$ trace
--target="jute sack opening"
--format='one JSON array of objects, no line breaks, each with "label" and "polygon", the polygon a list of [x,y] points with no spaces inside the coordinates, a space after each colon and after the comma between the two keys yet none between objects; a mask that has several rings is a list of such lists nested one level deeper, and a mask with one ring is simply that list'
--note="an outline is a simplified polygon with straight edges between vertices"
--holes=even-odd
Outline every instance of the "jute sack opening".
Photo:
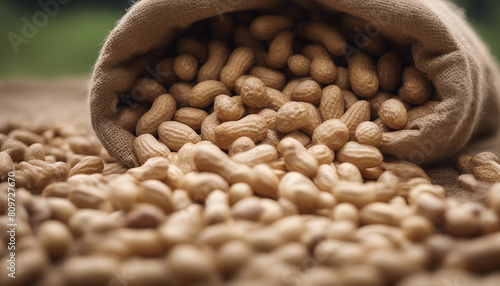
[{"label": "jute sack opening", "polygon": [[[295,2],[311,10],[319,9],[328,13],[343,12],[372,22],[385,37],[396,42],[411,45],[415,64],[433,84],[436,101],[432,101],[414,110],[415,114],[404,130],[384,133],[380,149],[386,154],[426,164],[450,157],[461,149],[473,135],[497,129],[498,120],[497,99],[500,93],[498,67],[485,46],[468,24],[462,12],[446,0],[419,0],[413,1],[391,0],[304,0]],[[217,0],[144,0],[135,4],[119,22],[106,40],[94,69],[91,86],[90,103],[92,126],[105,148],[123,164],[129,167],[139,166],[139,162],[133,150],[134,135],[116,125],[116,106],[119,94],[130,90],[139,74],[143,72],[149,63],[171,44],[180,31],[197,21],[224,13],[249,9],[267,10],[288,4],[286,0],[255,0],[239,1]]]}]

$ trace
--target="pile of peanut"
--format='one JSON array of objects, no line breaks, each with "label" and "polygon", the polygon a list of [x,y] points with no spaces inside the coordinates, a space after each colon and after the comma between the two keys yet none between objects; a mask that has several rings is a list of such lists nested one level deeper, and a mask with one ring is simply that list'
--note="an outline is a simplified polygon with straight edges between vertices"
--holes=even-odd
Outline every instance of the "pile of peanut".
[{"label": "pile of peanut", "polygon": [[305,18],[301,11],[291,10],[282,15],[257,15],[244,13],[209,19],[200,25],[210,30],[208,40],[196,29],[187,30],[173,45],[178,53],[153,65],[151,77],[138,79],[130,94],[122,95],[118,115],[119,125],[137,136],[133,147],[142,166],[128,169],[112,159],[85,127],[60,124],[5,123],[0,129],[0,218],[3,235],[10,216],[8,199],[9,178],[15,178],[17,279],[7,278],[8,236],[0,236],[0,285],[7,285],[302,285],[306,286],[335,285],[392,285],[407,286],[438,285],[499,285],[500,247],[500,162],[492,152],[461,157],[458,164],[460,184],[472,191],[484,193],[484,202],[461,202],[447,197],[444,187],[432,184],[425,171],[413,163],[385,158],[377,148],[385,133],[404,128],[419,112],[414,107],[431,100],[432,86],[396,47],[380,36],[375,36],[357,53],[345,57],[356,29],[367,23],[345,16],[340,26]]}]

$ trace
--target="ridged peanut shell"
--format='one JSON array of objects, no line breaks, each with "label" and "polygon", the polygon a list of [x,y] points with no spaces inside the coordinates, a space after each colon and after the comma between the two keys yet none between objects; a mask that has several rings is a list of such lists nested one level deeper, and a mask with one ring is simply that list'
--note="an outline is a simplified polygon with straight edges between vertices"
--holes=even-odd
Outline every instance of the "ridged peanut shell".
[{"label": "ridged peanut shell", "polygon": [[193,87],[190,91],[188,95],[189,105],[192,107],[203,108],[208,106],[213,103],[216,96],[222,94],[231,95],[230,91],[226,87],[223,82],[212,80],[208,80],[199,83]]},{"label": "ridged peanut shell", "polygon": [[166,121],[171,120],[176,110],[176,103],[173,97],[169,94],[163,94],[156,98],[150,110],[143,115],[140,119],[137,124],[136,131],[136,135],[149,134],[156,135],[158,131],[158,127],[162,122]]},{"label": "ridged peanut shell", "polygon": [[267,135],[268,125],[264,117],[255,114],[251,114],[237,121],[225,122],[219,125],[215,129],[215,140],[218,146],[224,150],[228,150],[231,144],[237,139],[244,136],[248,137],[254,141],[254,142],[258,142],[264,139]]},{"label": "ridged peanut shell", "polygon": [[167,146],[162,143],[158,142],[158,140],[153,136],[149,134],[144,134],[137,137],[134,141],[134,150],[141,164],[143,164],[149,159],[155,157],[163,157],[167,158],[170,153],[171,153]]},{"label": "ridged peanut shell", "polygon": [[383,160],[383,156],[377,148],[373,146],[360,144],[353,141],[348,142],[337,152],[336,157],[337,160],[342,163],[347,162],[353,164],[360,169],[372,168],[380,165]]},{"label": "ridged peanut shell", "polygon": [[183,145],[187,143],[191,143],[195,144],[201,141],[200,137],[193,129],[186,125],[175,121],[169,121],[161,123],[158,129],[158,134],[161,140],[170,150],[174,151],[178,151]]}]

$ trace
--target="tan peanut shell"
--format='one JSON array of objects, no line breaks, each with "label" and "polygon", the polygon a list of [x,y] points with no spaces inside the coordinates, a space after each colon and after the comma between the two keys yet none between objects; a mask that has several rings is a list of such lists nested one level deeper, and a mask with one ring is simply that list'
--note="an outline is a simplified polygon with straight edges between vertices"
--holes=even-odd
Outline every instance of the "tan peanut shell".
[{"label": "tan peanut shell", "polygon": [[402,60],[400,56],[395,52],[389,52],[382,55],[377,62],[377,73],[379,80],[379,84],[381,89],[387,91],[394,91],[399,85],[401,80],[402,70]]},{"label": "tan peanut shell", "polygon": [[264,108],[259,112],[257,114],[265,118],[265,119],[268,124],[268,129],[275,130],[276,130],[276,124],[275,126],[276,116],[277,112],[273,110],[268,108]]},{"label": "tan peanut shell", "polygon": [[344,113],[344,100],[342,92],[338,86],[334,85],[329,85],[322,90],[322,94],[319,106],[318,108],[321,114],[322,119],[325,121],[331,119],[339,119]]},{"label": "tan peanut shell", "polygon": [[[154,72],[161,80],[161,84],[168,86],[173,84],[179,81],[179,79],[175,74],[173,69],[175,57],[174,59],[173,57],[162,60],[156,64]],[[163,92],[159,94],[162,94],[166,92]]]},{"label": "tan peanut shell", "polygon": [[253,76],[248,74],[247,75],[243,75],[238,78],[235,83],[235,94],[239,95],[240,93],[241,95],[241,90],[246,79],[247,79]]},{"label": "tan peanut shell", "polygon": [[237,96],[231,97],[227,95],[222,94],[215,97],[214,104],[214,111],[218,118],[222,121],[234,121],[239,119],[244,115],[245,109],[241,96]]},{"label": "tan peanut shell", "polygon": [[188,95],[189,103],[191,107],[203,108],[208,106],[213,103],[215,96],[222,94],[231,95],[230,91],[226,88],[225,84],[219,81],[211,80],[201,82],[194,86],[190,91]]},{"label": "tan peanut shell", "polygon": [[310,103],[305,102],[301,103],[301,104],[305,105],[308,111],[308,117],[306,123],[306,125],[300,129],[303,132],[309,136],[312,136],[314,131],[322,122],[321,114],[320,113],[316,106]]},{"label": "tan peanut shell", "polygon": [[178,82],[174,84],[169,88],[169,94],[171,94],[174,98],[176,102],[178,108],[189,107],[189,94],[193,86],[192,84],[184,82]]},{"label": "tan peanut shell", "polygon": [[255,59],[254,64],[256,66],[267,66],[266,59],[265,51],[263,43],[259,41],[251,35],[247,26],[239,25],[235,27],[233,34],[234,44],[239,47],[246,47],[250,48],[254,51],[255,55]]},{"label": "tan peanut shell", "polygon": [[168,147],[158,141],[155,137],[150,134],[144,134],[137,137],[134,141],[134,150],[141,164],[143,164],[149,159],[155,157],[163,157],[167,158],[170,153]]},{"label": "tan peanut shell", "polygon": [[196,131],[200,131],[201,125],[203,121],[208,115],[208,113],[202,109],[189,107],[185,107],[177,110],[174,116],[173,120],[187,125]]},{"label": "tan peanut shell", "polygon": [[215,128],[219,125],[221,124],[221,120],[217,117],[217,113],[213,112],[204,119],[201,126],[201,136],[202,140],[206,140],[211,142],[215,144]]},{"label": "tan peanut shell", "polygon": [[229,149],[228,152],[229,156],[233,157],[232,156],[242,152],[248,151],[256,146],[254,141],[248,137],[243,136],[237,139],[231,144]]},{"label": "tan peanut shell", "polygon": [[144,78],[142,79],[138,79],[135,84],[131,91],[131,96],[135,101],[139,102],[143,102],[150,103],[154,102],[157,97],[163,94],[167,93],[166,89],[159,83],[155,80],[150,78]]},{"label": "tan peanut shell", "polygon": [[432,88],[430,83],[420,71],[414,66],[410,66],[403,69],[402,79],[403,85],[399,91],[399,96],[406,101],[413,104],[419,105],[424,103],[430,99],[432,91]]},{"label": "tan peanut shell", "polygon": [[136,135],[149,134],[156,135],[158,131],[158,127],[162,122],[166,121],[171,120],[176,110],[176,103],[173,97],[169,94],[164,94],[156,98],[150,110],[143,115],[140,119],[137,124],[136,131]]},{"label": "tan peanut shell", "polygon": [[232,52],[227,62],[226,66],[221,70],[220,75],[220,81],[230,90],[234,90],[236,80],[250,69],[254,63],[255,57],[255,52],[251,48],[245,47],[239,47]]},{"label": "tan peanut shell", "polygon": [[310,73],[314,80],[322,84],[332,84],[335,80],[337,76],[336,67],[334,63],[330,58],[322,57],[315,57],[311,62],[310,69]]},{"label": "tan peanut shell", "polygon": [[198,82],[209,80],[219,80],[219,76],[222,69],[226,64],[230,54],[230,50],[224,42],[218,40],[214,40],[209,43],[208,50],[208,59],[199,69],[197,78]]},{"label": "tan peanut shell", "polygon": [[277,129],[282,133],[286,134],[295,131],[299,130],[304,127],[307,123],[308,117],[308,109],[305,105],[298,102],[287,102],[279,108],[276,115],[275,124]]},{"label": "tan peanut shell", "polygon": [[337,75],[335,80],[333,84],[339,87],[340,89],[345,90],[350,90],[351,88],[350,82],[349,79],[349,73],[347,68],[343,67],[336,67],[336,71]]},{"label": "tan peanut shell", "polygon": [[310,153],[309,154],[303,145],[299,142],[292,138],[285,138],[280,141],[278,146],[278,150],[284,158],[285,166],[289,172],[296,171],[301,173],[308,177],[312,177],[316,174],[318,167],[318,162],[316,158]]},{"label": "tan peanut shell", "polygon": [[122,128],[130,132],[131,133],[135,132],[137,124],[141,117],[148,111],[145,105],[139,104],[137,105],[123,110],[118,113],[116,121],[116,124]]},{"label": "tan peanut shell", "polygon": [[237,121],[225,122],[221,124],[215,128],[215,140],[218,146],[224,150],[228,150],[231,143],[240,137],[245,136],[251,138],[254,142],[258,142],[262,140],[266,137],[267,133],[267,122],[262,116],[253,114],[245,117]]},{"label": "tan peanut shell", "polygon": [[312,103],[314,105],[318,105],[320,101],[322,93],[321,88],[317,82],[312,80],[307,80],[298,84],[293,91],[290,98],[294,101],[299,101]]},{"label": "tan peanut shell", "polygon": [[353,139],[355,131],[358,125],[365,121],[369,121],[370,117],[370,105],[367,101],[361,100],[352,105],[344,114],[340,119],[348,128],[350,133],[350,138]]},{"label": "tan peanut shell", "polygon": [[319,44],[311,44],[304,46],[304,47],[301,51],[302,54],[310,60],[312,61],[314,59],[318,57],[326,58],[330,58],[331,57],[329,53],[323,45]]},{"label": "tan peanut shell", "polygon": [[258,164],[270,163],[276,160],[278,155],[278,151],[272,146],[265,144],[263,144],[246,151],[240,152],[232,156],[231,159],[236,162],[250,166],[254,166]]},{"label": "tan peanut shell", "polygon": [[374,146],[378,146],[381,141],[382,137],[382,133],[380,129],[377,124],[374,123],[369,121],[365,121],[367,122],[363,122],[356,128],[354,137],[355,137],[356,142],[360,143],[361,144]]},{"label": "tan peanut shell", "polygon": [[161,140],[170,150],[174,151],[178,151],[183,145],[187,143],[191,143],[195,144],[201,141],[200,137],[193,129],[186,125],[182,123],[174,121],[168,121],[162,123],[158,128],[158,134]]},{"label": "tan peanut shell", "polygon": [[320,124],[314,131],[312,138],[313,144],[320,144],[328,146],[331,150],[337,150],[341,148],[348,141],[349,137],[349,129],[344,123],[337,119],[329,119]]},{"label": "tan peanut shell", "polygon": [[263,67],[262,67],[257,66],[252,68],[247,72],[251,75],[254,76],[263,81],[267,88],[268,87],[273,88],[279,90],[280,90],[285,86],[286,82],[286,78],[284,74],[279,71]]},{"label": "tan peanut shell", "polygon": [[350,83],[353,91],[357,95],[361,97],[366,98],[373,96],[378,91],[379,87],[379,82],[376,70],[376,67],[372,58],[366,54],[361,53],[357,53],[352,55],[349,62],[348,67]]},{"label": "tan peanut shell", "polygon": [[45,159],[45,155],[43,147],[43,145],[39,143],[35,143],[31,145],[30,145],[26,151],[24,160],[30,162],[28,161],[35,160],[40,160],[44,161]]},{"label": "tan peanut shell", "polygon": [[367,100],[370,104],[370,108],[371,116],[372,119],[376,119],[379,118],[378,113],[378,111],[383,103],[391,98],[391,94],[388,93],[383,91],[378,91],[374,96],[367,99]]},{"label": "tan peanut shell", "polygon": [[173,68],[175,75],[184,81],[189,81],[193,80],[196,76],[198,71],[198,63],[195,57],[189,54],[181,54],[175,58]]},{"label": "tan peanut shell", "polygon": [[289,58],[293,55],[293,47],[294,33],[290,31],[282,31],[273,39],[269,46],[267,57],[268,67],[275,69],[280,69],[286,66]]},{"label": "tan peanut shell", "polygon": [[268,103],[268,107],[274,109],[276,112],[282,106],[286,103],[290,101],[281,91],[272,88],[266,87],[267,99]]},{"label": "tan peanut shell", "polygon": [[289,172],[281,179],[279,186],[279,195],[289,200],[297,206],[298,210],[302,213],[306,213],[316,208],[319,202],[319,191],[312,181],[308,178],[302,174],[298,172]]},{"label": "tan peanut shell", "polygon": [[189,54],[195,57],[198,63],[205,63],[207,60],[207,50],[205,45],[199,41],[191,37],[182,37],[176,41],[176,49],[178,54]]},{"label": "tan peanut shell", "polygon": [[380,165],[383,161],[383,157],[380,151],[376,148],[372,146],[360,144],[356,142],[351,141],[348,142],[337,152],[336,157],[338,161],[342,163],[347,162],[353,164],[360,169],[372,168]]},{"label": "tan peanut shell", "polygon": [[398,100],[394,99],[389,99],[382,104],[379,109],[378,114],[383,123],[389,127],[396,130],[403,129],[407,122],[407,114],[406,109],[402,103]]},{"label": "tan peanut shell", "polygon": [[276,36],[282,31],[291,29],[293,27],[293,23],[292,19],[284,16],[272,15],[266,15],[255,18],[250,25],[250,32],[252,36],[261,41],[271,40]]},{"label": "tan peanut shell", "polygon": [[288,67],[292,72],[294,74],[297,76],[302,77],[309,76],[310,74],[310,70],[311,60],[310,60],[306,57],[300,54],[296,54],[289,57],[287,63],[288,63]]},{"label": "tan peanut shell", "polygon": [[4,181],[5,180],[8,178],[8,173],[14,170],[14,165],[13,161],[8,153],[4,151],[0,152],[0,180]]},{"label": "tan peanut shell", "polygon": [[344,99],[344,111],[346,111],[352,107],[353,105],[359,101],[360,101],[356,95],[350,91],[346,90],[342,90],[342,94]]},{"label": "tan peanut shell", "polygon": [[334,55],[340,56],[344,54],[347,49],[347,45],[343,35],[335,28],[326,24],[322,22],[312,22],[305,25],[303,33],[305,37],[313,42],[322,44],[328,51]]},{"label": "tan peanut shell", "polygon": [[246,106],[253,108],[258,108],[267,107],[268,103],[267,98],[267,92],[265,84],[259,79],[254,77],[249,77],[251,78],[246,79],[241,89],[240,95],[242,99]]},{"label": "tan peanut shell", "polygon": [[104,165],[103,161],[99,158],[94,156],[90,156],[86,157],[73,167],[69,173],[69,176],[74,176],[80,174],[89,174],[100,173],[103,171]]},{"label": "tan peanut shell", "polygon": [[317,160],[319,165],[327,164],[331,164],[335,158],[335,152],[327,146],[325,145],[320,144],[318,145],[314,145],[307,149],[307,151],[313,155],[316,159]]}]

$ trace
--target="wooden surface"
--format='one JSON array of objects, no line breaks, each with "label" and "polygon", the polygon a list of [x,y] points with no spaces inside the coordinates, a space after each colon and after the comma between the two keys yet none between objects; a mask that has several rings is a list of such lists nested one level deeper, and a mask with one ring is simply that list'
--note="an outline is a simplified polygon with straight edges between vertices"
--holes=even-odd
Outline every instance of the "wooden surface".
[{"label": "wooden surface", "polygon": [[[0,82],[0,122],[12,119],[20,119],[30,121],[50,120],[59,121],[64,121],[77,124],[82,124],[90,129],[90,124],[88,100],[88,78],[64,78],[52,80],[33,80],[27,81],[21,80],[6,82]],[[449,196],[462,200],[481,200],[483,194],[475,193],[461,188],[456,184],[456,179],[459,175],[455,167],[456,157],[438,165],[425,168],[434,183],[439,183],[446,187]],[[470,143],[460,154],[466,154],[473,155],[483,151],[491,151],[500,156],[500,132],[487,138],[478,138]]]}]

